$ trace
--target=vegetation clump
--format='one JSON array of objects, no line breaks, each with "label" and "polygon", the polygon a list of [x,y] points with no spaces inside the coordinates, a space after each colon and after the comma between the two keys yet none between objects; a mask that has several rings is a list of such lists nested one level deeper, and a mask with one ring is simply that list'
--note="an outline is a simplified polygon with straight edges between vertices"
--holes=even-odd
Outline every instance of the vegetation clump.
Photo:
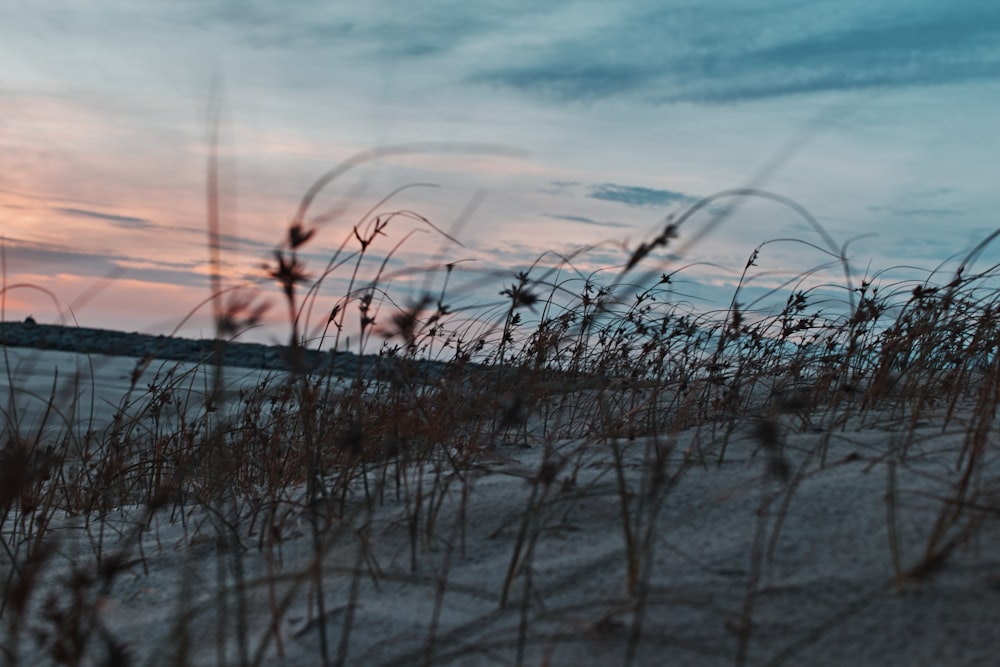
[{"label": "vegetation clump", "polygon": [[[454,285],[465,274],[459,260],[419,269],[434,287],[407,301],[393,293],[388,254],[372,255],[389,228],[406,221],[448,235],[414,212],[374,210],[359,220],[324,267],[310,266],[302,253],[320,229],[309,210],[318,193],[345,170],[338,167],[310,189],[264,273],[280,290],[290,326],[283,367],[234,390],[226,383],[225,346],[266,313],[258,294],[214,282],[215,347],[190,364],[140,357],[125,395],[104,424],[87,401],[88,373],[54,379],[50,397],[29,397],[10,390],[0,436],[0,540],[3,548],[0,652],[6,664],[269,664],[287,657],[294,664],[563,664],[597,654],[616,664],[651,664],[664,653],[718,664],[793,664],[841,621],[784,633],[763,626],[786,571],[788,586],[807,586],[812,546],[795,543],[797,498],[851,467],[876,480],[877,509],[849,506],[885,542],[887,579],[829,609],[840,620],[878,602],[885,590],[909,590],[948,570],[953,559],[994,536],[998,501],[994,422],[1000,396],[997,267],[973,268],[994,233],[942,280],[891,280],[889,271],[857,278],[845,254],[805,210],[784,197],[744,188],[701,200],[625,257],[618,269],[583,271],[587,250],[566,257],[547,253],[511,276],[499,271],[498,299],[472,306]],[[770,240],[752,252],[725,307],[712,309],[684,298],[688,269],[657,263],[655,252],[680,240],[697,213],[717,225],[716,203],[732,197],[762,197],[789,207],[813,226],[842,282],[824,282],[822,267],[794,275],[776,287],[753,291]],[[718,583],[717,593],[686,590],[677,554],[697,563],[695,530],[722,506],[744,514],[748,530],[725,564],[699,563]],[[160,633],[145,637],[129,624],[128,613],[144,597],[159,612]],[[307,355],[348,355],[349,347],[371,363],[316,368]],[[324,283],[346,273],[347,288],[330,309],[319,313]],[[387,604],[412,606],[411,625],[396,628],[379,610]],[[210,216],[209,251],[219,269],[218,211]],[[877,441],[852,435],[888,425],[891,433]],[[616,549],[602,552],[594,530],[609,532]],[[17,387],[17,366],[7,360],[7,386]],[[696,618],[701,634],[674,619]],[[29,421],[22,403],[42,404]],[[488,493],[500,479],[507,494]]]}]

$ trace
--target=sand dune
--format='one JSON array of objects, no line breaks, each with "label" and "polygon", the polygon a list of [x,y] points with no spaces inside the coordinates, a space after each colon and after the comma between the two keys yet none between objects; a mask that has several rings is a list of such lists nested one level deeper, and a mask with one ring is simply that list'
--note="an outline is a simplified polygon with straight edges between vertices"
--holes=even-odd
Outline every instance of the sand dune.
[{"label": "sand dune", "polygon": [[[965,470],[961,453],[968,442],[971,406],[960,407],[948,421],[944,405],[912,419],[873,411],[833,429],[826,414],[803,430],[801,417],[787,414],[778,424],[787,479],[776,477],[751,416],[731,430],[711,427],[618,440],[589,437],[555,440],[540,438],[541,422],[529,420],[518,438],[496,440],[459,468],[442,452],[418,467],[397,469],[391,462],[372,466],[354,478],[338,512],[325,515],[314,536],[304,484],[273,505],[266,496],[158,509],[124,505],[101,516],[56,514],[47,532],[55,545],[28,603],[26,622],[42,628],[47,595],[66,602],[70,569],[99,574],[97,559],[122,550],[122,571],[102,590],[99,579],[85,594],[96,600],[100,624],[142,664],[244,664],[322,665],[323,642],[332,663],[355,665],[653,665],[993,665],[1000,645],[1000,536],[994,511],[976,512],[998,492],[996,460],[983,461],[963,514],[947,514]],[[80,378],[78,400],[108,420],[129,386],[134,360],[8,350],[16,403],[32,406],[19,419],[37,417],[57,366],[62,379],[93,364],[93,380]],[[27,631],[12,635],[9,608],[3,650],[31,665],[45,652]],[[26,529],[9,517],[2,534],[11,548]],[[315,566],[320,568],[326,619],[317,618]],[[232,376],[231,391],[261,378],[241,370]],[[196,372],[189,386],[205,383]]]}]

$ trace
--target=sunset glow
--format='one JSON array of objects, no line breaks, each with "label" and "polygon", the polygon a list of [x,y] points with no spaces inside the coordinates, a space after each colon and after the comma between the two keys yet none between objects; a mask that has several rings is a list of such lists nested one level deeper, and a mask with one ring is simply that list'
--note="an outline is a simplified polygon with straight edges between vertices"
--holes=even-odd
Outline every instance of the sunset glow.
[{"label": "sunset glow", "polygon": [[[0,28],[0,219],[6,285],[31,284],[5,292],[4,317],[147,332],[211,336],[210,279],[206,195],[213,99],[218,101],[222,283],[252,286],[275,306],[250,340],[273,341],[286,335],[280,289],[265,273],[303,196],[317,177],[363,151],[402,144],[427,147],[361,163],[322,192],[310,212],[333,212],[302,251],[309,271],[317,276],[339,249],[354,253],[352,230],[380,200],[403,187],[374,213],[400,213],[371,250],[370,274],[397,243],[404,242],[387,266],[404,295],[440,289],[444,273],[426,268],[458,261],[471,294],[454,296],[488,303],[514,274],[549,250],[567,254],[585,245],[595,249],[578,257],[581,272],[623,265],[637,244],[659,232],[666,219],[713,192],[750,185],[785,195],[807,208],[839,244],[874,233],[848,246],[856,273],[902,265],[930,268],[973,247],[997,225],[1000,140],[995,128],[1000,90],[1000,14],[987,3],[891,1],[786,7],[762,2],[749,12],[742,3],[624,3],[613,11],[586,2],[490,4],[433,2],[398,16],[392,5],[284,7],[273,3],[157,2],[22,8]],[[685,275],[700,298],[725,302],[752,250],[765,240],[789,237],[823,245],[814,230],[778,204],[753,201],[675,261],[658,254],[649,269],[662,272],[690,262],[708,261]],[[774,243],[761,253],[760,270],[797,275],[830,260],[798,243]],[[316,310],[331,306],[350,278],[348,269],[330,275]],[[409,213],[417,214],[461,243],[457,245]],[[679,242],[707,221],[692,219]],[[814,281],[836,281],[838,266]],[[760,277],[757,285],[780,285],[783,279]]]}]

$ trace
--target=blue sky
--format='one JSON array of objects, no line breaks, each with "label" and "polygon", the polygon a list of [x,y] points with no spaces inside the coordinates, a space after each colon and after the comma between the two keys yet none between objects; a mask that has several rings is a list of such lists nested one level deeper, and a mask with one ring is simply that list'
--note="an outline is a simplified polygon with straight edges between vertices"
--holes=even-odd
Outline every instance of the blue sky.
[{"label": "blue sky", "polygon": [[[323,226],[309,246],[311,267],[320,268],[371,204],[401,186],[423,182],[394,196],[384,211],[410,210],[455,233],[464,246],[446,246],[444,256],[471,271],[499,273],[495,289],[474,273],[467,278],[489,301],[512,272],[543,253],[603,243],[579,260],[582,270],[623,264],[637,244],[656,235],[668,216],[719,190],[754,185],[793,199],[809,210],[839,244],[857,238],[848,250],[857,273],[903,265],[929,268],[970,248],[998,225],[1000,165],[1000,4],[970,1],[707,2],[548,2],[292,3],[147,0],[143,2],[0,2],[6,19],[0,25],[0,209],[8,284],[25,282],[50,291],[81,325],[168,332],[209,293],[205,227],[206,121],[213,89],[220,97],[226,284],[257,277],[307,188],[323,172],[360,151],[403,143],[452,148],[394,155],[358,167],[324,194],[317,210],[340,206],[340,216]],[[785,236],[820,243],[816,232],[790,211],[770,202],[750,201],[675,261],[712,261],[688,271],[687,292],[724,306],[751,250],[761,242]],[[828,261],[797,243],[773,243],[761,254],[757,285],[773,285]],[[415,229],[389,268],[425,265],[441,255],[443,240],[420,223],[396,218],[381,253]],[[56,306],[37,289],[8,290],[5,317],[57,320]],[[190,336],[212,332],[205,308],[181,330]],[[679,247],[708,219],[695,217],[682,232]],[[399,288],[424,286],[425,276],[399,276]],[[650,260],[651,270],[674,267],[663,252]],[[329,279],[329,297],[345,284],[339,275]],[[475,209],[459,229],[453,225],[470,205]],[[815,277],[816,282],[835,280],[836,271]],[[276,303],[280,291],[264,286]]]}]

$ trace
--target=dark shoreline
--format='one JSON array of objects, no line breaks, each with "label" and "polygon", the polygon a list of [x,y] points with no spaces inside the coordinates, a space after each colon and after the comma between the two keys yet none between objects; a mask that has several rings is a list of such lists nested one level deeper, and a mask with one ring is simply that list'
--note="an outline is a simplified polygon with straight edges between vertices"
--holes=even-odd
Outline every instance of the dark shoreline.
[{"label": "dark shoreline", "polygon": [[[14,347],[143,358],[148,357],[165,360],[198,363],[213,363],[216,341],[209,339],[200,340],[113,330],[20,322],[0,322],[0,345]],[[241,342],[226,342],[222,349],[222,363],[228,366],[281,371],[293,370],[288,362],[288,347]],[[334,375],[349,376],[357,372],[359,363],[370,365],[382,357],[359,356],[350,352],[340,351],[335,353],[312,350],[302,350],[302,366],[310,372],[330,372]]]}]

